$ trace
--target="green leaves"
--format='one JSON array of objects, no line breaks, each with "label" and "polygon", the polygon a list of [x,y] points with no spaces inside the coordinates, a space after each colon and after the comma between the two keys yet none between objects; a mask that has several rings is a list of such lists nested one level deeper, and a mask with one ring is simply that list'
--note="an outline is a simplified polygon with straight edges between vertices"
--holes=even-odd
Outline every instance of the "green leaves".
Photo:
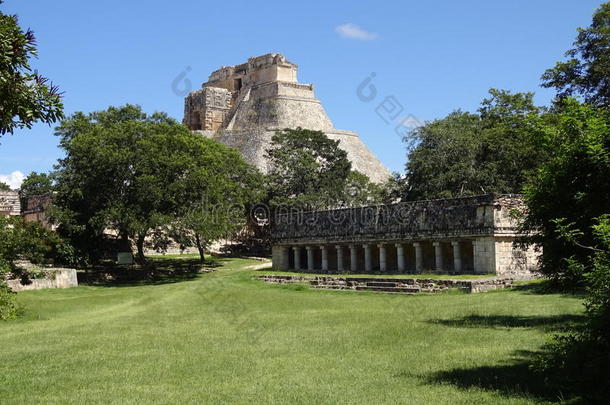
[{"label": "green leaves", "polygon": [[[60,124],[56,131],[66,152],[66,158],[60,161],[55,174],[57,181],[56,218],[61,225],[61,231],[68,234],[81,250],[94,254],[106,229],[116,230],[119,235],[143,242],[152,231],[164,228],[186,245],[192,245],[195,240],[193,232],[197,232],[201,239],[216,238],[230,228],[228,222],[237,223],[234,217],[225,217],[219,231],[212,231],[209,223],[202,220],[200,214],[205,214],[208,207],[200,204],[202,200],[215,207],[221,204],[245,204],[252,192],[251,182],[255,182],[258,175],[253,168],[245,163],[238,152],[192,132],[163,113],[145,114],[139,106],[127,105],[87,114],[77,113]],[[140,243],[140,257],[144,247]]]},{"label": "green leaves", "polygon": [[539,165],[546,158],[540,144],[541,132],[537,124],[540,119],[541,109],[533,105],[533,93],[513,93],[503,90],[491,89],[489,98],[482,101],[478,115],[457,110],[444,118],[429,123],[416,129],[411,135],[415,137],[417,146],[410,152],[406,166],[407,174],[405,195],[407,200],[445,198],[481,194],[492,192],[507,193],[520,193],[528,173]]},{"label": "green leaves", "polygon": [[[322,209],[343,204],[356,203],[367,196],[360,195],[355,201],[350,195],[358,184],[363,187],[368,187],[369,180],[363,175],[353,173],[346,152],[338,147],[338,141],[329,139],[323,132],[298,128],[279,131],[272,137],[272,146],[267,152],[270,165],[268,179],[270,198],[270,203],[275,206],[288,205],[308,210]],[[361,194],[362,187],[357,190]]]},{"label": "green leaves", "polygon": [[11,133],[17,128],[31,128],[34,122],[51,123],[63,118],[63,105],[61,101],[61,94],[56,86],[48,82],[48,80],[32,70],[29,64],[29,59],[36,56],[36,40],[31,30],[25,32],[18,26],[17,16],[10,16],[0,13],[0,93],[2,97],[0,101],[0,135]]},{"label": "green leaves", "polygon": [[[588,258],[590,251],[583,246],[595,247],[597,242],[592,228],[599,217],[609,212],[610,208],[610,118],[606,110],[579,103],[573,99],[567,99],[557,104],[555,112],[540,123],[545,133],[545,147],[550,151],[549,158],[534,174],[525,189],[525,197],[529,210],[522,230],[530,234],[530,241],[542,245],[544,252],[542,263],[542,271],[560,281],[565,280],[573,284],[572,273],[563,258],[570,257],[576,262],[589,268],[590,264]],[[583,282],[582,275],[577,282]]]},{"label": "green leaves", "polygon": [[574,96],[582,96],[587,103],[599,106],[610,106],[610,2],[602,3],[594,15],[592,23],[588,28],[578,30],[578,34],[574,43],[574,48],[565,53],[570,59],[564,62],[558,62],[553,68],[546,70],[542,76],[543,87],[552,87],[557,90],[559,99]]}]

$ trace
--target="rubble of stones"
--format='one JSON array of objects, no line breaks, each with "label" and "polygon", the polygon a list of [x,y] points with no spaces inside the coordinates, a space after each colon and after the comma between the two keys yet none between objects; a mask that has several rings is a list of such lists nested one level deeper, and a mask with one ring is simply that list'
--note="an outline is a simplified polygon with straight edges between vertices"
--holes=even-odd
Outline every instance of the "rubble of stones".
[{"label": "rubble of stones", "polygon": [[373,291],[388,293],[404,293],[408,294],[421,293],[436,293],[454,289],[461,290],[468,293],[475,293],[508,288],[512,286],[514,279],[493,277],[480,279],[464,280],[417,278],[389,278],[367,277],[348,277],[281,275],[263,275],[258,277],[262,282],[277,284],[306,283],[313,288],[340,290]]}]

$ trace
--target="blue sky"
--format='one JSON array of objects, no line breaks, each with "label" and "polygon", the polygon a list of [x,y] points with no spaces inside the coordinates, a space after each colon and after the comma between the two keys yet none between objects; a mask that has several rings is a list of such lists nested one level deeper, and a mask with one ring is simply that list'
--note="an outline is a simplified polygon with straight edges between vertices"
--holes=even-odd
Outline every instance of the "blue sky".
[{"label": "blue sky", "polygon": [[[492,1],[488,0],[440,1],[249,1],[214,2],[192,1],[87,1],[7,0],[0,7],[4,13],[18,14],[22,26],[33,28],[38,39],[40,56],[32,65],[65,91],[64,101],[66,112],[98,110],[127,103],[141,104],[146,111],[162,110],[181,121],[183,113],[183,91],[187,88],[197,89],[218,66],[242,63],[249,57],[271,52],[280,52],[299,66],[299,82],[315,84],[316,93],[337,128],[356,131],[373,152],[393,171],[402,171],[406,160],[404,147],[394,128],[406,117],[412,116],[422,121],[440,118],[455,109],[474,111],[491,87],[521,91],[535,91],[537,104],[548,104],[553,92],[539,87],[541,73],[561,58],[574,40],[577,26],[589,26],[592,13],[600,4],[599,0],[532,0]],[[16,131],[14,135],[0,137],[0,179],[14,172],[49,171],[61,153],[52,127],[37,124],[33,129]],[[377,95],[372,101],[364,102],[357,95],[357,88],[372,72]],[[393,97],[395,111],[402,110],[396,118],[378,106],[388,97]]]}]

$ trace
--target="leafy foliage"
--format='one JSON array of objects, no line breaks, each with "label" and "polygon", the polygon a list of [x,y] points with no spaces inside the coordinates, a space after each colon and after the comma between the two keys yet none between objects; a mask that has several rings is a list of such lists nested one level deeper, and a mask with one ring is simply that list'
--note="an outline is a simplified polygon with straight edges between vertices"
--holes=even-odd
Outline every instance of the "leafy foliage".
[{"label": "leafy foliage", "polygon": [[8,289],[1,280],[0,283],[0,320],[12,319],[16,317],[18,308],[15,298],[16,294]]},{"label": "leafy foliage", "polygon": [[25,208],[29,197],[46,194],[52,192],[54,189],[53,181],[50,175],[46,173],[31,172],[24,180],[20,189],[20,195],[22,207]]},{"label": "leafy foliage", "polygon": [[291,205],[310,210],[324,208],[341,199],[351,170],[351,163],[347,157],[347,153],[338,147],[338,141],[331,140],[322,132],[298,128],[279,131],[273,136],[271,149],[267,152],[270,165],[268,178],[270,198],[270,203],[275,206],[284,205]]},{"label": "leafy foliage", "polygon": [[537,359],[533,367],[546,376],[548,384],[558,390],[582,397],[589,403],[605,404],[610,394],[610,335],[610,215],[603,215],[596,219],[591,231],[596,244],[592,246],[583,245],[581,239],[585,233],[569,227],[560,229],[560,237],[573,243],[575,247],[589,252],[588,260],[584,263],[571,259],[568,266],[574,267],[573,273],[586,274],[588,295],[585,301],[585,322],[566,334],[556,335],[553,342],[547,346],[547,351]]},{"label": "leafy foliage", "polygon": [[[573,99],[567,99],[560,104],[557,111],[542,122],[540,127],[544,134],[544,148],[549,151],[550,157],[537,171],[525,188],[525,200],[529,209],[523,225],[523,231],[529,234],[528,241],[543,247],[542,272],[567,286],[579,285],[583,280],[583,274],[577,269],[586,269],[585,265],[588,261],[588,252],[573,242],[578,239],[580,244],[590,246],[594,245],[593,225],[598,217],[607,213],[610,207],[610,116],[607,111],[579,103]],[[567,258],[582,266],[569,265]]]},{"label": "leafy foliage", "polygon": [[236,150],[228,148],[221,144],[205,138],[199,145],[200,150],[194,152],[193,156],[196,169],[203,171],[193,178],[194,182],[189,199],[184,201],[179,219],[171,225],[168,234],[183,245],[197,247],[200,254],[200,260],[204,262],[204,251],[213,241],[228,237],[243,228],[246,224],[248,214],[247,207],[255,201],[259,201],[262,197],[263,188],[263,177],[254,167],[247,164]]},{"label": "leafy foliage", "polygon": [[520,192],[529,171],[535,168],[545,158],[539,147],[539,135],[536,130],[536,124],[540,117],[540,109],[533,105],[533,93],[519,93],[513,94],[507,91],[491,89],[489,98],[482,101],[478,114],[459,111],[455,111],[444,118],[429,123],[414,130],[409,138],[414,138],[416,146],[409,154],[406,169],[406,182],[403,197],[407,200],[446,198],[495,192],[504,193],[516,193]]},{"label": "leafy foliage", "polygon": [[380,201],[383,190],[382,186],[371,182],[367,176],[352,169],[346,152],[339,147],[339,142],[329,138],[322,132],[298,128],[279,131],[272,137],[272,147],[267,151],[271,169],[268,175],[269,202],[273,206],[287,205],[307,210],[325,209],[331,207],[375,204]]},{"label": "leafy foliage", "polygon": [[0,260],[3,264],[4,271],[15,271],[13,264],[17,259],[24,259],[36,264],[49,263],[58,257],[57,250],[63,243],[57,234],[43,227],[38,222],[26,222],[20,217],[10,217],[0,216]]},{"label": "leafy foliage", "polygon": [[54,261],[61,262],[64,257],[61,250],[66,248],[66,244],[54,233],[44,228],[36,222],[26,222],[20,217],[14,217],[0,216],[0,319],[7,319],[15,317],[17,308],[13,293],[9,291],[4,281],[6,276],[10,274],[13,278],[20,277],[26,280],[31,275],[28,271],[15,267],[15,260],[27,260],[36,264],[48,263]]},{"label": "leafy foliage", "polygon": [[[206,208],[199,204],[207,199],[210,204],[221,203],[223,194],[229,197],[225,202],[231,204],[238,202],[237,191],[244,194],[248,187],[245,183],[253,174],[236,152],[192,132],[163,113],[145,114],[139,106],[128,105],[88,114],[77,113],[61,123],[56,132],[61,138],[60,144],[66,151],[66,158],[60,161],[55,174],[57,181],[56,209],[54,215],[62,232],[69,236],[80,251],[88,253],[92,261],[96,261],[106,229],[115,230],[123,240],[136,240],[139,261],[144,261],[144,239],[161,228],[170,227],[175,231],[187,229],[202,237],[202,228],[207,226],[196,213],[207,213]],[[233,218],[224,217],[223,221],[229,221]]]},{"label": "leafy foliage", "polygon": [[11,190],[11,187],[7,184],[3,182],[0,182],[0,191],[7,191]]},{"label": "leafy foliage", "polygon": [[573,96],[582,96],[587,103],[600,106],[610,106],[610,2],[604,2],[593,16],[592,23],[587,29],[579,28],[577,37],[573,44],[574,48],[566,52],[568,60],[564,62],[559,62],[552,68],[547,70],[542,76],[543,86],[555,88],[558,92],[558,97],[563,98]]},{"label": "leafy foliage", "polygon": [[363,206],[375,204],[381,202],[385,188],[384,189],[385,184],[378,184],[371,182],[367,176],[357,171],[352,170],[348,175],[343,191],[336,205],[339,206],[348,207]]},{"label": "leafy foliage", "polygon": [[28,30],[24,32],[18,24],[17,17],[0,13],[0,93],[2,97],[0,101],[0,135],[13,132],[15,128],[30,127],[36,122],[52,123],[63,117],[63,106],[58,88],[36,72],[32,72],[29,60],[37,55],[36,40],[32,31]]}]

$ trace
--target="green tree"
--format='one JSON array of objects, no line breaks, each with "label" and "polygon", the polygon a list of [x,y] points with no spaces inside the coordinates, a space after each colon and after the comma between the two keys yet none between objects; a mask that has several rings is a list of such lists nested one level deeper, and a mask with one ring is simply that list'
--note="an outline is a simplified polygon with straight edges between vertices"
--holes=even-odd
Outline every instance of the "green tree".
[{"label": "green tree", "polygon": [[198,150],[193,151],[193,159],[192,178],[185,179],[189,184],[190,194],[181,207],[179,217],[168,229],[167,233],[184,246],[195,246],[199,251],[201,262],[205,260],[205,252],[212,242],[230,236],[244,227],[247,222],[247,208],[253,202],[261,200],[264,187],[262,175],[256,169],[245,162],[239,152],[209,139],[202,139],[197,144]]},{"label": "green tree", "polygon": [[[587,256],[585,261],[581,262],[572,258],[566,260],[568,266],[573,267],[574,274],[586,274],[587,288],[587,295],[584,302],[585,308],[585,321],[581,324],[573,325],[569,331],[556,335],[552,341],[534,362],[534,369],[544,374],[547,384],[568,396],[579,396],[588,403],[605,404],[610,396],[610,387],[607,383],[610,379],[610,215],[603,215],[594,219],[594,225],[586,233],[563,221],[558,221],[560,225],[556,236],[580,251]],[[595,245],[587,246],[581,238],[585,234],[592,234]]]},{"label": "green tree", "polygon": [[[579,103],[573,99],[566,99],[557,105],[557,112],[548,116],[540,124],[544,142],[544,149],[549,151],[550,157],[535,173],[525,188],[525,199],[528,209],[523,226],[523,231],[529,234],[528,241],[543,248],[542,269],[544,273],[567,286],[573,286],[582,283],[584,275],[579,271],[585,269],[589,253],[563,238],[558,238],[558,231],[565,229],[566,224],[583,232],[579,239],[582,245],[595,246],[595,239],[592,230],[597,218],[610,212],[610,126],[610,115],[607,110]],[[580,263],[583,267],[569,265],[571,262]]]},{"label": "green tree", "polygon": [[51,192],[54,190],[53,181],[50,175],[46,173],[31,172],[23,181],[20,190],[21,203],[23,208],[26,207],[28,198],[32,196],[46,194]]},{"label": "green tree", "polygon": [[3,182],[0,182],[0,191],[7,191],[11,190],[11,187],[7,184]]},{"label": "green tree", "polygon": [[549,69],[542,75],[543,87],[553,88],[557,90],[559,98],[574,96],[582,96],[587,103],[600,106],[610,106],[610,2],[604,2],[594,13],[591,25],[587,28],[579,28],[577,37],[573,44],[574,48],[567,51],[566,55],[569,59],[565,61],[556,63],[555,67]]},{"label": "green tree", "polygon": [[137,106],[128,105],[119,108],[111,107],[106,110],[88,114],[78,113],[61,123],[56,132],[61,138],[60,144],[66,152],[66,158],[61,160],[54,175],[56,179],[55,220],[60,224],[60,231],[70,236],[77,247],[95,261],[106,230],[115,230],[123,240],[135,240],[139,260],[144,263],[144,244],[146,238],[162,228],[182,226],[196,232],[195,221],[184,222],[189,210],[195,210],[205,196],[219,196],[229,180],[239,184],[243,162],[235,159],[236,154],[212,141],[193,133],[163,113],[146,114]]},{"label": "green tree", "polygon": [[398,172],[394,172],[385,183],[381,184],[380,196],[378,202],[384,204],[391,204],[400,202],[402,200],[405,193],[405,177]]},{"label": "green tree", "polygon": [[338,206],[350,207],[371,205],[381,203],[383,198],[384,186],[371,182],[367,176],[357,171],[352,170],[348,175],[344,190],[338,201]]},{"label": "green tree", "polygon": [[17,17],[0,13],[0,95],[0,135],[13,132],[15,128],[29,128],[38,121],[50,124],[62,118],[63,114],[63,106],[58,88],[52,84],[47,79],[32,71],[29,60],[37,55],[36,38],[31,30],[23,31],[19,25]]},{"label": "green tree", "polygon": [[0,216],[0,320],[12,318],[16,316],[17,307],[14,294],[9,291],[4,278],[9,275],[13,278],[19,278],[27,279],[29,274],[26,270],[16,267],[15,262],[19,260],[27,260],[35,264],[50,263],[60,258],[60,253],[64,246],[64,242],[54,233],[44,228],[36,222],[26,222],[20,217],[14,217]]},{"label": "green tree", "polygon": [[507,91],[491,89],[489,98],[483,100],[477,114],[459,111],[455,111],[444,118],[430,122],[414,130],[406,141],[414,141],[415,146],[409,153],[406,168],[405,188],[403,194],[406,200],[446,198],[495,192],[504,193],[517,193],[521,191],[528,172],[536,168],[545,157],[540,148],[540,135],[537,131],[537,123],[540,119],[541,110],[533,104],[533,93],[511,93]]},{"label": "green tree", "polygon": [[270,167],[268,175],[269,193],[269,203],[274,206],[287,205],[296,206],[307,210],[322,209],[338,203],[344,196],[347,183],[351,170],[351,163],[347,157],[347,153],[338,146],[339,142],[328,138],[323,132],[299,128],[279,130],[272,138],[271,148],[267,151]]}]

